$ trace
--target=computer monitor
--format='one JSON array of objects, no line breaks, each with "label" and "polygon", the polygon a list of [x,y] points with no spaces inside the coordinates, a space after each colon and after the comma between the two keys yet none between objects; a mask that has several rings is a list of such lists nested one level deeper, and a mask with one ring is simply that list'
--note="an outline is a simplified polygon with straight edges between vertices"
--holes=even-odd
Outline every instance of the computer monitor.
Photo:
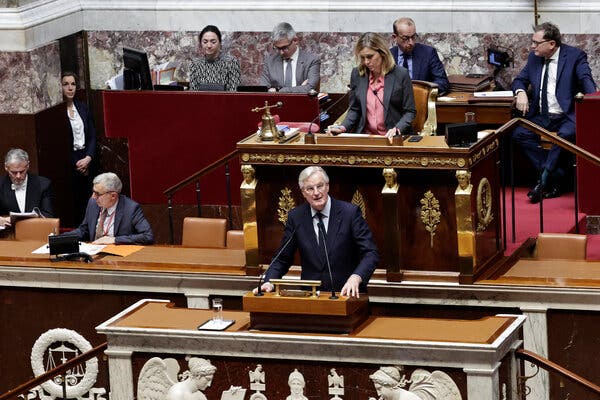
[{"label": "computer monitor", "polygon": [[125,47],[123,47],[123,58],[124,72],[123,70],[124,86],[124,90],[153,90],[152,80],[147,56],[145,52]]}]

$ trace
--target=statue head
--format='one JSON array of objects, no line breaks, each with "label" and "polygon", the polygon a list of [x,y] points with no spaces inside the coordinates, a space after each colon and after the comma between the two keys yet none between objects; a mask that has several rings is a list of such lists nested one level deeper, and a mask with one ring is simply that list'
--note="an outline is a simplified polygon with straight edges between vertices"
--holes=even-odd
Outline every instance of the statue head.
[{"label": "statue head", "polygon": [[385,180],[386,187],[391,188],[392,188],[397,184],[396,179],[397,179],[397,175],[396,171],[392,168],[384,168],[382,174]]},{"label": "statue head", "polygon": [[368,377],[372,380],[379,397],[385,400],[392,400],[395,392],[401,390],[401,372],[398,367],[390,366],[384,366]]},{"label": "statue head", "polygon": [[201,358],[191,357],[188,362],[190,377],[195,383],[199,390],[204,390],[211,385],[214,374],[217,368],[211,364],[210,360],[205,359]]},{"label": "statue head", "polygon": [[241,168],[242,175],[244,179],[244,183],[246,184],[250,184],[254,181],[255,177],[255,172],[254,168],[250,165],[242,165]]},{"label": "statue head", "polygon": [[303,376],[297,369],[293,369],[295,370],[289,375],[288,382],[290,388],[290,392],[293,394],[303,394],[303,390],[305,386],[305,381]]},{"label": "statue head", "polygon": [[466,190],[469,186],[470,184],[471,172],[470,172],[466,170],[457,170],[456,172],[456,176],[459,186],[462,190]]}]

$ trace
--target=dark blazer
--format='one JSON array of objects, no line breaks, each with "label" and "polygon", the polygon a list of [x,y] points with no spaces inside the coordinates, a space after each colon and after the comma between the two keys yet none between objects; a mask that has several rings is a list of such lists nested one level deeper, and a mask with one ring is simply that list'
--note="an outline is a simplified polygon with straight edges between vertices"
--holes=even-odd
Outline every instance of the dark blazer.
[{"label": "dark blazer", "polygon": [[[296,81],[299,86],[291,87],[283,87],[284,82],[283,67],[283,59],[279,53],[270,55],[265,59],[260,84],[272,88],[278,88],[280,92],[299,92],[297,93],[307,92],[312,89],[318,90],[320,79],[320,60],[319,56],[299,49],[298,59],[296,67]],[[308,80],[307,85],[299,85],[306,80]]]},{"label": "dark blazer", "polygon": [[[556,94],[558,102],[563,111],[572,122],[575,123],[575,109],[574,105],[575,101],[574,96],[579,92],[586,93],[592,93],[596,91],[596,86],[592,76],[585,52],[572,46],[561,44],[557,68],[557,73]],[[530,99],[530,105],[528,113],[525,117],[530,118],[540,112],[539,108],[540,100],[540,90],[542,74],[542,68],[544,64],[544,58],[536,56],[532,50],[529,55],[527,63],[512,83],[512,87],[513,91],[520,89],[527,91],[530,85],[532,89]]]},{"label": "dark blazer", "polygon": [[[115,213],[114,226],[114,235],[116,244],[136,244],[145,245],[154,243],[154,237],[150,225],[144,216],[141,208],[139,204],[124,195],[120,195]],[[64,235],[76,236],[82,241],[93,241],[100,212],[100,210],[94,198],[89,199],[84,219],[80,226],[76,229]]]},{"label": "dark blazer", "polygon": [[[383,102],[386,129],[390,129],[395,126],[403,133],[410,133],[412,130],[412,122],[416,116],[416,111],[411,80],[406,69],[399,67],[395,67],[384,77],[384,93]],[[369,71],[363,76],[359,75],[358,68],[354,68],[351,75],[350,86],[349,108],[346,117],[342,123],[347,132],[363,133],[366,126],[366,101],[369,82]]]},{"label": "dark blazer", "polygon": [[[31,212],[35,208],[39,209],[43,216],[48,217],[53,217],[53,193],[49,179],[29,173],[28,178],[26,191],[25,212]],[[14,191],[11,188],[11,179],[6,175],[0,178],[0,215],[7,215],[11,212],[20,212]]]},{"label": "dark blazer", "polygon": [[[438,93],[441,94],[448,91],[449,85],[447,74],[435,48],[420,43],[416,43],[412,53],[412,79],[436,83],[438,86]],[[399,47],[395,46],[390,49],[396,63],[398,63]]]},{"label": "dark blazer", "polygon": [[[366,291],[366,286],[379,261],[379,256],[371,232],[358,207],[352,204],[331,198],[331,207],[326,240],[335,290],[339,292],[351,274],[361,275],[362,281],[360,288],[362,292]],[[317,239],[313,225],[310,206],[307,202],[289,211],[288,218],[280,248],[290,240],[289,244],[284,248],[277,260],[273,262],[265,275],[265,280],[280,278],[286,274],[294,259],[294,254],[298,248],[300,254],[302,271],[301,278],[311,280],[322,280],[321,290],[331,290],[329,273],[320,256]]]},{"label": "dark blazer", "polygon": [[[95,157],[97,142],[95,129],[94,122],[92,114],[89,109],[85,103],[75,99],[74,104],[78,112],[82,119],[84,125],[85,141],[85,150],[84,148],[85,156],[90,156],[93,160]],[[72,131],[70,128],[71,132],[71,149],[73,149],[73,138]],[[76,160],[72,160],[73,163],[79,160],[79,153]],[[69,129],[71,126],[69,123]]]}]

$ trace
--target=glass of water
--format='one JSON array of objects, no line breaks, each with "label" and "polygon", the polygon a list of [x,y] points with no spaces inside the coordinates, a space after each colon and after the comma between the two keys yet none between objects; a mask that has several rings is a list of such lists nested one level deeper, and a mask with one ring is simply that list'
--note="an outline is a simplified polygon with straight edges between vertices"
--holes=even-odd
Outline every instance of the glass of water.
[{"label": "glass of water", "polygon": [[223,307],[223,302],[221,298],[213,298],[212,302],[213,314],[213,320],[220,321],[224,320],[223,319],[222,311]]}]

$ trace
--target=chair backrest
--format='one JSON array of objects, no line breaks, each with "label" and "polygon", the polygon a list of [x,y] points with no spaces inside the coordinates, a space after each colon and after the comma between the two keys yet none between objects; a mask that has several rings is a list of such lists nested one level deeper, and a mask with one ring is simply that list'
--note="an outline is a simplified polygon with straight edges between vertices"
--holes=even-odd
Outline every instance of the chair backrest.
[{"label": "chair backrest", "polygon": [[412,83],[414,97],[416,109],[416,116],[413,122],[413,128],[414,132],[422,136],[435,135],[437,130],[436,102],[438,93],[438,85],[434,83],[417,80],[413,80]]},{"label": "chair backrest", "polygon": [[187,247],[200,247],[221,248],[225,248],[226,244],[226,228],[227,220],[218,218],[207,218],[185,217],[183,223],[182,242],[182,246]]},{"label": "chair backrest", "polygon": [[587,235],[560,233],[539,233],[538,235],[536,249],[536,257],[539,259],[561,259],[584,260],[586,259],[587,249]]},{"label": "chair backrest", "polygon": [[232,249],[241,249],[241,250],[245,249],[244,240],[244,234],[243,230],[228,230],[226,238],[226,247]]},{"label": "chair backrest", "polygon": [[20,220],[15,223],[15,240],[22,241],[39,241],[46,242],[48,239],[48,235],[52,233],[57,234],[59,233],[60,220],[57,218],[30,218],[26,219]]}]

